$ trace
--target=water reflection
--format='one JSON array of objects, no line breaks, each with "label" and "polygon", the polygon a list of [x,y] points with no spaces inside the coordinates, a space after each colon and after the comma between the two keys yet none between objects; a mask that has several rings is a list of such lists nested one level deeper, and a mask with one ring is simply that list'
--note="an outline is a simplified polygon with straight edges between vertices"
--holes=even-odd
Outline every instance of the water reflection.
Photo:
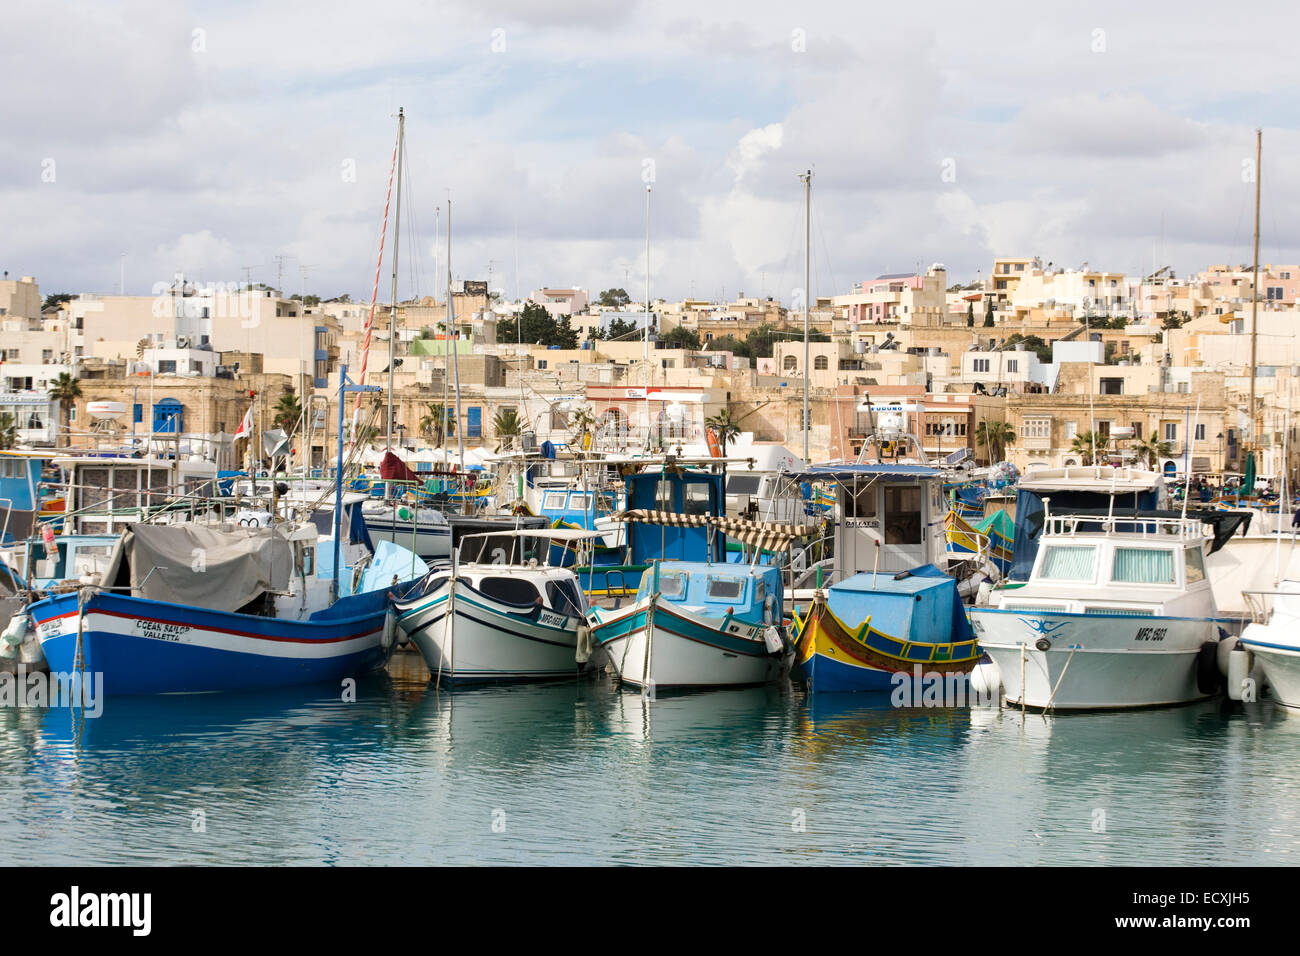
[{"label": "water reflection", "polygon": [[883,695],[807,695],[798,684],[650,697],[622,690],[608,678],[449,691],[434,688],[418,655],[398,654],[388,676],[357,684],[355,702],[331,686],[255,694],[112,699],[99,719],[78,721],[68,710],[0,711],[0,862],[89,863],[670,863],[856,862],[1101,863],[1294,862],[1300,823],[1292,798],[1300,784],[1300,722],[1267,705],[1203,704],[1151,712],[1043,717],[1000,708],[895,710]]}]

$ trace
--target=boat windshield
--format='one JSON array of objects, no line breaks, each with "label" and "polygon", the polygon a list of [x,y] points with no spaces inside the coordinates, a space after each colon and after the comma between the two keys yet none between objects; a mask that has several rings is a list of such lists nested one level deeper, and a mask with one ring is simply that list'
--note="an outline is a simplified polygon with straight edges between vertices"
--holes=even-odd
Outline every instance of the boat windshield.
[{"label": "boat windshield", "polygon": [[1134,548],[1118,547],[1115,550],[1112,578],[1115,582],[1124,583],[1157,584],[1175,584],[1174,560],[1172,551],[1167,549]]},{"label": "boat windshield", "polygon": [[1045,549],[1041,567],[1040,577],[1054,580],[1085,581],[1093,579],[1096,550],[1096,546],[1063,546],[1049,545]]},{"label": "boat windshield", "polygon": [[733,578],[709,577],[707,584],[707,595],[709,599],[722,600],[736,600],[743,594],[744,586],[744,580]]},{"label": "boat windshield", "polygon": [[[686,594],[686,575],[679,573],[667,573],[660,571],[658,585],[661,596],[672,599],[681,598]],[[647,590],[653,588],[653,572],[648,571],[645,575],[643,587]]]}]

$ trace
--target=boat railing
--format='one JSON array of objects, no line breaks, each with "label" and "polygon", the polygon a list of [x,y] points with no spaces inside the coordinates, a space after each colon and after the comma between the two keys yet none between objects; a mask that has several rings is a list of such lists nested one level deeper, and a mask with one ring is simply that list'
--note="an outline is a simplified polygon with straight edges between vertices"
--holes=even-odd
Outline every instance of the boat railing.
[{"label": "boat railing", "polygon": [[1268,624],[1275,608],[1276,599],[1282,597],[1295,599],[1297,610],[1300,610],[1300,590],[1286,590],[1276,589],[1270,590],[1253,589],[1241,591],[1252,623]]},{"label": "boat railing", "polygon": [[1054,515],[1044,511],[1043,537],[1054,536],[1070,537],[1079,534],[1118,534],[1148,536],[1175,536],[1182,540],[1197,541],[1206,537],[1202,522],[1199,518],[1139,516],[1129,515],[1080,515],[1064,514]]}]

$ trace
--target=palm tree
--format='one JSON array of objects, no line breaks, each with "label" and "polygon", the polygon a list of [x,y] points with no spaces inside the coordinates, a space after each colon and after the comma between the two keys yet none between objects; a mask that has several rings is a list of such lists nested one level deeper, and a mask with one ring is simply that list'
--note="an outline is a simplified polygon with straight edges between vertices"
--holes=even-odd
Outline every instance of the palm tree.
[{"label": "palm tree", "polygon": [[16,433],[17,423],[15,416],[9,413],[0,413],[0,450],[6,450],[14,448],[18,442]]},{"label": "palm tree", "polygon": [[596,420],[589,406],[581,405],[569,413],[569,426],[575,429],[573,440],[585,449],[587,436],[592,433],[596,424]]},{"label": "palm tree", "polygon": [[984,446],[988,453],[988,461],[992,463],[1003,460],[1007,446],[1014,443],[1015,437],[1015,430],[1008,422],[1000,420],[996,421],[985,420],[978,424],[975,435],[977,444]]},{"label": "palm tree", "polygon": [[1100,434],[1094,435],[1091,431],[1073,436],[1071,447],[1071,453],[1081,455],[1084,465],[1092,465],[1099,456],[1105,453],[1109,442],[1109,437]]},{"label": "palm tree", "polygon": [[732,419],[728,408],[724,408],[715,415],[706,418],[705,424],[714,430],[718,437],[721,446],[720,450],[721,456],[725,458],[728,442],[739,435],[741,431],[736,421]]},{"label": "palm tree", "polygon": [[274,427],[282,429],[288,433],[292,433],[299,421],[302,414],[302,406],[294,392],[292,386],[287,386],[281,395],[275,409],[275,414],[273,420]]},{"label": "palm tree", "polygon": [[519,436],[522,430],[522,426],[517,409],[513,407],[503,407],[497,411],[493,421],[493,427],[496,437],[500,440],[496,450],[500,451],[506,440]]},{"label": "palm tree", "polygon": [[70,431],[71,410],[75,405],[76,400],[82,397],[82,392],[79,380],[69,373],[63,371],[54,381],[49,392],[49,397],[59,402],[64,419],[64,427],[65,433]]},{"label": "palm tree", "polygon": [[1135,446],[1136,460],[1140,463],[1146,463],[1150,469],[1154,470],[1157,466],[1160,459],[1170,457],[1172,450],[1172,443],[1159,440],[1157,432],[1153,431],[1148,441],[1139,439]]},{"label": "palm tree", "polygon": [[429,412],[421,418],[419,425],[422,434],[434,440],[439,447],[444,443],[444,438],[454,433],[454,422],[448,410],[440,403],[426,403]]}]

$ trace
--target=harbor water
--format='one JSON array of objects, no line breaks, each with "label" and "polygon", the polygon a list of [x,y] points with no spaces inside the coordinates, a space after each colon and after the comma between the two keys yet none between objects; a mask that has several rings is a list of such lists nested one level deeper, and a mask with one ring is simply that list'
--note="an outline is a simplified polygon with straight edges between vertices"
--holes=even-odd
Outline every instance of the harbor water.
[{"label": "harbor water", "polygon": [[0,863],[53,864],[375,865],[380,864],[1290,864],[1300,858],[1300,722],[1267,702],[1241,705],[1218,701],[1151,711],[1049,717],[994,707],[897,709],[881,696],[807,694],[797,685],[644,697],[603,680],[436,691],[418,654],[398,652],[387,675],[357,683],[355,702],[331,686],[298,687],[272,693],[110,698],[96,719],[64,709],[0,709]]}]

